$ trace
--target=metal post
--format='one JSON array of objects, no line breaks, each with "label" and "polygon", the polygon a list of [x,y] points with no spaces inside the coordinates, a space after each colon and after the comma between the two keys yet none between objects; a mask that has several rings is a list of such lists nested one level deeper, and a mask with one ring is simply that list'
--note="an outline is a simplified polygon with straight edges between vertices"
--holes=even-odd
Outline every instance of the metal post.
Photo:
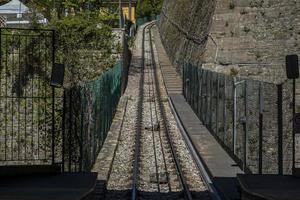
[{"label": "metal post", "polygon": [[237,96],[236,89],[236,79],[234,76],[233,83],[233,136],[232,140],[233,144],[232,143],[233,147],[233,152],[235,156],[236,154],[236,136],[237,132],[236,127],[237,121],[236,123],[237,113],[237,104],[236,100]]},{"label": "metal post", "polygon": [[226,104],[226,87],[227,89],[226,85],[227,86],[226,82],[227,78],[225,74],[224,77],[224,94],[223,109],[223,123],[224,131],[223,140],[224,144],[226,144],[226,140],[227,126],[227,119]]},{"label": "metal post", "polygon": [[217,74],[217,80],[216,91],[217,89],[216,96],[216,134],[219,138],[219,95],[220,97],[219,90],[219,83],[220,85],[219,80],[219,74]]},{"label": "metal post", "polygon": [[293,105],[293,130],[292,129],[293,137],[293,153],[292,158],[293,162],[292,169],[293,175],[296,167],[295,164],[295,156],[296,152],[295,147],[295,136],[296,138],[295,131],[295,112],[296,114],[295,107],[296,102],[295,104],[296,96],[295,97],[296,89],[296,81],[297,80],[293,79],[293,103],[292,101]]},{"label": "metal post", "polygon": [[52,86],[52,165],[56,164],[55,163],[55,87]]},{"label": "metal post", "polygon": [[198,78],[198,83],[199,85],[197,95],[197,114],[200,119],[201,117],[200,118],[201,110],[200,112],[201,107],[201,99],[202,81],[201,83],[202,79],[202,72],[200,68],[197,68],[198,74],[197,72]]},{"label": "metal post", "polygon": [[283,174],[283,151],[282,147],[283,139],[283,118],[282,101],[283,103],[282,94],[282,85],[279,85],[277,86],[278,90],[278,174],[281,175]]},{"label": "metal post", "polygon": [[210,116],[209,121],[209,128],[212,129],[212,112],[213,106],[212,108],[213,104],[212,106],[213,102],[213,74],[214,73],[210,72],[210,105],[209,118]]},{"label": "metal post", "polygon": [[244,172],[247,166],[248,147],[248,112],[247,114],[248,108],[248,101],[247,94],[248,96],[247,84],[248,86],[247,81],[246,81],[244,85],[244,102],[245,108],[244,106],[245,112],[245,121],[243,122],[244,130],[244,149],[243,153],[245,154],[243,156],[244,160],[243,159],[244,166],[243,164],[244,168]]},{"label": "metal post", "polygon": [[67,131],[69,132],[68,135],[68,160],[69,158],[68,163],[68,172],[71,172],[72,160],[72,115],[73,117],[72,108],[72,90],[73,89],[69,90],[69,100],[68,113],[69,111],[68,122],[69,126],[68,127],[69,130]]},{"label": "metal post", "polygon": [[65,122],[66,106],[66,92],[64,89],[63,96],[63,109],[62,124],[62,172],[64,172],[65,168]]},{"label": "metal post", "polygon": [[263,88],[262,83],[260,83],[259,86],[259,152],[258,173],[261,174],[262,174],[263,157],[262,153],[263,149],[263,119],[264,105]]},{"label": "metal post", "polygon": [[[52,164],[56,163],[55,162],[55,89],[52,85]],[[54,67],[55,63],[55,32],[53,29],[52,34],[52,68]]]}]

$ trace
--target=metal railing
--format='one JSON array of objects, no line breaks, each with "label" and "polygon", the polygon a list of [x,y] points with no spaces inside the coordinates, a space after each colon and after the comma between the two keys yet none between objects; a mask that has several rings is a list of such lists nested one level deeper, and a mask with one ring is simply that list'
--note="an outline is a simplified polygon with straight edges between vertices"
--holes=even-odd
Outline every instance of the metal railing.
[{"label": "metal railing", "polygon": [[[54,44],[55,32],[50,30],[24,29],[0,28],[0,35],[1,53],[0,66],[0,165],[49,164],[53,164],[57,156],[55,146],[56,134],[61,136],[61,129],[59,121],[62,110],[62,99],[58,90],[55,95],[49,84],[51,74],[51,70],[54,63],[55,53],[55,48]],[[58,121],[54,121],[52,116]]]},{"label": "metal railing", "polygon": [[287,174],[291,173],[292,167],[292,142],[293,138],[292,129],[292,82],[288,81],[281,84],[276,84],[236,77],[215,72],[203,69],[197,66],[185,65],[183,68],[183,85],[184,95],[194,111],[223,147],[237,162],[246,172],[264,174]]},{"label": "metal railing", "polygon": [[127,84],[127,79],[131,56],[126,35],[124,38],[121,59],[113,68],[103,72],[96,80],[88,81],[70,88],[58,89],[51,88],[50,83],[51,72],[55,61],[55,34],[54,30],[30,29],[18,29],[0,28],[0,35],[1,52],[0,63],[0,159],[0,165],[4,166],[25,165],[61,165],[63,171],[73,172],[78,171],[89,171],[94,163],[107,135],[115,113],[119,99]]},{"label": "metal railing", "polygon": [[107,71],[96,80],[88,82],[80,86],[73,87],[65,91],[64,100],[64,115],[63,124],[64,128],[62,157],[63,163],[63,168],[68,171],[89,171],[92,167],[103,144],[112,122],[121,93],[121,64],[119,63],[114,68]]}]

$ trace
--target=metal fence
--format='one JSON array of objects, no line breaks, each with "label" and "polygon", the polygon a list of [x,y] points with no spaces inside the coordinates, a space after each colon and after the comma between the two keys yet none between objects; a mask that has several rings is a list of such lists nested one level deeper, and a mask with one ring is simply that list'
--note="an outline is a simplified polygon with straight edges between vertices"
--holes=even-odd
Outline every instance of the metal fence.
[{"label": "metal fence", "polygon": [[185,97],[195,112],[202,121],[224,148],[237,162],[245,171],[250,173],[271,174],[290,174],[292,169],[292,150],[293,146],[292,121],[292,83],[288,81],[280,85],[236,77],[215,72],[203,69],[199,67],[186,64],[183,68],[183,88]]},{"label": "metal fence", "polygon": [[81,86],[74,87],[65,91],[64,100],[64,107],[65,109],[63,123],[63,128],[64,132],[63,139],[63,169],[70,171],[89,171],[92,167],[103,144],[112,121],[121,93],[121,78],[122,68],[120,63],[113,68],[107,71],[96,80],[88,82]]},{"label": "metal fence", "polygon": [[122,60],[111,69],[104,72],[98,79],[86,82],[71,88],[61,89],[55,89],[50,86],[50,78],[55,59],[55,34],[54,30],[30,29],[20,29],[0,28],[0,35],[1,52],[0,63],[0,166],[31,165],[61,165],[64,171],[89,171],[94,163],[109,130],[119,99],[127,84],[127,78],[131,55],[126,37],[124,40]]},{"label": "metal fence", "polygon": [[0,64],[0,165],[41,164],[51,164],[55,162],[55,133],[61,136],[61,130],[59,121],[62,108],[62,100],[61,95],[54,93],[49,84],[53,64],[55,55],[54,38],[55,34],[53,30],[41,30],[0,28],[0,35],[1,51]]}]

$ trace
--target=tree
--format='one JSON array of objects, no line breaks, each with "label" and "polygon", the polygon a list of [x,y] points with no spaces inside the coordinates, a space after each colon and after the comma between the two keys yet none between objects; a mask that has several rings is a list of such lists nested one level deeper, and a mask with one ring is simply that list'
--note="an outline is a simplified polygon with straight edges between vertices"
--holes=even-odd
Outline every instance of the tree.
[{"label": "tree", "polygon": [[139,1],[137,7],[137,13],[138,17],[146,17],[150,18],[153,15],[158,15],[161,11],[162,6],[163,2],[163,0],[142,0],[144,1]]}]

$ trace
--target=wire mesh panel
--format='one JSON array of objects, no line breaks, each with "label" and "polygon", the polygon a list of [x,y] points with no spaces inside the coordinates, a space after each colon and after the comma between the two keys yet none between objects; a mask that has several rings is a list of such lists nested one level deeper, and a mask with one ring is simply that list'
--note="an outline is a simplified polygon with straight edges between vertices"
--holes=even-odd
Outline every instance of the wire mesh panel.
[{"label": "wire mesh panel", "polygon": [[247,93],[246,95],[248,107],[247,105],[247,135],[248,143],[247,141],[248,157],[247,156],[248,164],[248,168],[254,173],[258,173],[259,171],[259,139],[259,135],[260,103],[260,98],[259,94],[260,88],[260,83],[257,81],[248,80],[247,83]]},{"label": "wire mesh panel", "polygon": [[[62,107],[62,99],[59,90],[55,96],[49,84],[50,82],[51,71],[54,60],[54,31],[50,30],[40,30],[0,28],[1,52],[0,85],[0,141],[0,165],[37,164],[50,164],[59,153],[55,150],[55,146],[54,142],[60,140],[61,132],[60,123]],[[56,118],[59,123],[54,123]]]},{"label": "wire mesh panel", "polygon": [[203,123],[218,139],[230,154],[246,172],[269,174],[291,174],[293,155],[292,145],[293,141],[292,126],[292,111],[291,107],[292,97],[292,83],[289,81],[279,85],[271,83],[257,81],[218,73],[204,69],[200,67],[189,65],[185,65],[183,69],[184,84],[184,93],[187,100]]},{"label": "wire mesh panel", "polygon": [[217,125],[217,94],[218,90],[217,86],[218,82],[217,77],[217,73],[212,73],[211,76],[211,112],[211,130],[215,133],[217,133],[217,129],[216,131]]},{"label": "wire mesh panel", "polygon": [[293,96],[292,91],[293,85],[292,80],[288,80],[287,82],[282,85],[283,91],[283,104],[282,102],[283,110],[283,140],[283,173],[286,174],[290,174],[292,173],[293,153],[293,134],[292,130],[293,128],[293,124],[291,119],[293,118],[293,110],[291,106],[292,98]]},{"label": "wire mesh panel", "polygon": [[235,98],[236,106],[236,110],[233,112],[236,112],[236,125],[235,129],[236,133],[236,155],[239,159],[244,160],[245,160],[246,146],[246,127],[247,123],[246,112],[246,80],[236,79],[235,86],[235,91],[236,95]]},{"label": "wire mesh panel", "polygon": [[225,81],[226,87],[226,92],[225,90],[226,97],[225,95],[226,105],[226,118],[225,123],[226,121],[226,125],[225,132],[226,130],[225,138],[225,142],[226,146],[230,148],[233,152],[233,101],[234,103],[233,94],[233,78],[231,77],[226,77],[226,83]]},{"label": "wire mesh panel", "polygon": [[65,129],[65,140],[63,152],[64,169],[68,171],[89,171],[92,167],[103,144],[112,122],[121,93],[121,66],[119,63],[118,65],[101,75],[99,79],[86,83],[81,86],[77,86],[65,91],[65,112],[66,114],[64,123]]},{"label": "wire mesh panel", "polygon": [[198,68],[197,72],[198,78],[198,85],[199,83],[197,98],[197,113],[196,113],[199,118],[201,118],[202,103],[202,99],[203,83],[202,85],[203,79],[203,70],[200,69],[202,68]]},{"label": "wire mesh panel", "polygon": [[272,84],[264,84],[263,89],[264,104],[263,115],[263,145],[262,152],[263,156],[262,160],[263,164],[263,174],[274,174],[278,173],[278,148],[273,144],[278,144],[278,95],[277,86]]},{"label": "wire mesh panel", "polygon": [[219,138],[224,142],[225,128],[225,109],[226,105],[225,98],[225,75],[219,74],[218,79],[219,84],[218,95],[218,99],[217,103],[218,109],[218,126],[217,133]]}]

